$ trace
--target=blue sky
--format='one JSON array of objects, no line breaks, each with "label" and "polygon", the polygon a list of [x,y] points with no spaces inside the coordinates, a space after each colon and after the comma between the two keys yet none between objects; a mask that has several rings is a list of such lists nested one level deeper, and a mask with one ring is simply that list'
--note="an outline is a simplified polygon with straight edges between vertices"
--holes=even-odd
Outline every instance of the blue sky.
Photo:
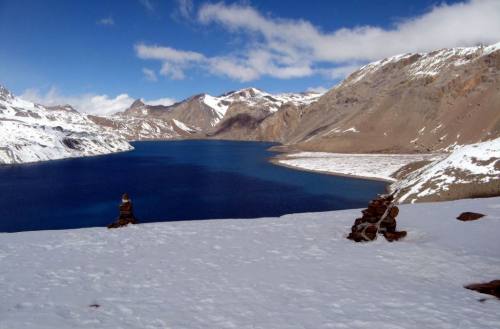
[{"label": "blue sky", "polygon": [[500,1],[492,0],[458,1],[403,1],[399,0],[341,1],[256,1],[220,2],[180,0],[172,1],[148,0],[112,1],[0,0],[0,82],[15,93],[44,103],[71,102],[84,111],[105,113],[117,109],[134,98],[167,102],[172,99],[179,100],[194,94],[206,92],[214,95],[249,86],[254,86],[273,93],[331,87],[347,74],[364,63],[402,52],[431,50],[442,47],[463,46],[500,41]]}]

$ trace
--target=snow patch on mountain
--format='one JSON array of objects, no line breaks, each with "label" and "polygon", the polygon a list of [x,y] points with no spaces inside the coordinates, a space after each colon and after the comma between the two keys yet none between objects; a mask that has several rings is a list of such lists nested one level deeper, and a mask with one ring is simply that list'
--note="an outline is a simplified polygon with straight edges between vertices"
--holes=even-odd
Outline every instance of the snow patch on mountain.
[{"label": "snow patch on mountain", "polygon": [[182,122],[178,120],[174,119],[173,118],[173,123],[180,129],[185,131],[189,133],[195,133],[199,131],[201,129],[197,128],[188,126]]}]

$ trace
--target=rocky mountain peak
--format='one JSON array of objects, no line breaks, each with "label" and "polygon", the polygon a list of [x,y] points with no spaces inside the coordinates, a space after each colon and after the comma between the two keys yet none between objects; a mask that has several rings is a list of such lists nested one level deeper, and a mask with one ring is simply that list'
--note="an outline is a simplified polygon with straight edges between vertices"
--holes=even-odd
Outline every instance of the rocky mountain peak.
[{"label": "rocky mountain peak", "polygon": [[122,114],[134,116],[140,116],[147,115],[148,111],[148,105],[145,104],[142,99],[136,99],[130,106],[129,108],[125,110]]},{"label": "rocky mountain peak", "polygon": [[4,99],[4,100],[8,98],[13,98],[13,96],[9,90],[4,87],[5,86],[0,85],[0,99]]},{"label": "rocky mountain peak", "polygon": [[136,99],[131,105],[129,108],[130,109],[137,109],[145,106],[145,103],[141,100],[143,99]]}]

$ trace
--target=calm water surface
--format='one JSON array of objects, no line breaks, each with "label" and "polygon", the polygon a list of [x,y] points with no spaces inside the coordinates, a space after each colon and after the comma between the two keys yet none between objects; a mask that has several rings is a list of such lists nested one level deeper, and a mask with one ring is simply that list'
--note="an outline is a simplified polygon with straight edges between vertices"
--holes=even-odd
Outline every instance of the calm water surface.
[{"label": "calm water surface", "polygon": [[167,142],[135,142],[135,151],[96,157],[60,160],[41,163],[0,167],[0,232],[10,232],[30,230],[76,228],[94,226],[105,226],[117,218],[121,193],[128,192],[133,200],[136,216],[142,222],[223,218],[251,218],[283,215],[291,213],[325,211],[365,206],[368,200],[376,194],[384,191],[385,183],[319,174],[294,170],[271,164],[266,160],[274,154],[266,149],[274,144],[251,142],[210,141],[173,141]]}]

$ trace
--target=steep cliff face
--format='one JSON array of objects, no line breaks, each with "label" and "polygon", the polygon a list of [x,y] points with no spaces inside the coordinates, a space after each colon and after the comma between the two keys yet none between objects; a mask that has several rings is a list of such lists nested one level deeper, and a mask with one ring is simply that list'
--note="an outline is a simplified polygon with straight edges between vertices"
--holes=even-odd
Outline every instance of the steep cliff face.
[{"label": "steep cliff face", "polygon": [[129,150],[133,147],[122,137],[94,123],[85,116],[79,113],[69,105],[52,107],[46,107],[26,101],[14,96],[6,89],[0,86],[0,164],[7,164],[31,162],[83,156],[89,156]]},{"label": "steep cliff face", "polygon": [[298,124],[304,105],[300,106],[290,103],[281,106],[278,111],[271,113],[239,104],[232,107],[226,118],[210,133],[207,136],[212,138],[236,140],[251,140],[264,141],[285,142],[296,128]]},{"label": "steep cliff face", "polygon": [[219,124],[207,134],[210,137],[224,139],[272,141],[283,142],[294,129],[299,120],[301,111],[307,106],[317,101],[322,94],[316,93],[294,93],[272,95],[254,88],[233,93],[228,95],[236,95],[240,97],[231,96],[233,101],[229,103],[224,117]]},{"label": "steep cliff face", "polygon": [[286,142],[305,150],[344,152],[352,153],[359,152],[425,152],[446,150],[456,145],[468,144],[491,139],[500,135],[500,43],[487,47],[478,47],[445,49],[428,53],[399,55],[366,65],[354,73],[306,109],[297,127]]}]

